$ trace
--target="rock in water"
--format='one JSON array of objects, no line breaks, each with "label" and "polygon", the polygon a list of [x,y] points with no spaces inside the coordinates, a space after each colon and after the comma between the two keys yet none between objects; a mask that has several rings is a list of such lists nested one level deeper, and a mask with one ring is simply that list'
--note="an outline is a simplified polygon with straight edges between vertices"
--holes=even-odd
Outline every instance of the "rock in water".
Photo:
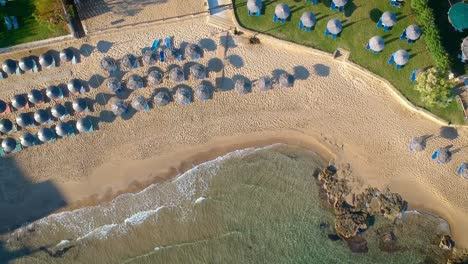
[{"label": "rock in water", "polygon": [[451,238],[449,235],[445,235],[441,237],[441,242],[440,240],[439,247],[442,249],[447,250],[451,250],[453,247],[455,243]]},{"label": "rock in water", "polygon": [[351,251],[355,253],[366,253],[368,252],[367,241],[361,236],[356,236],[352,238],[348,240],[347,239],[347,244]]}]

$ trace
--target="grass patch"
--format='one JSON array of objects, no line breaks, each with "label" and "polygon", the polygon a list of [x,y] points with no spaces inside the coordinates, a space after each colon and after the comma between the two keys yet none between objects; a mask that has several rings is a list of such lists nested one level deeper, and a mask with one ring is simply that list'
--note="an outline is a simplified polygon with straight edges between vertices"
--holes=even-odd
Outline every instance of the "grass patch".
[{"label": "grass patch", "polygon": [[[410,82],[410,77],[413,70],[419,68],[425,68],[435,65],[422,38],[412,45],[398,39],[407,25],[416,24],[415,16],[412,12],[409,1],[405,1],[405,5],[401,8],[390,7],[388,1],[376,0],[350,0],[345,9],[344,14],[329,10],[330,0],[321,0],[318,5],[313,5],[304,1],[288,0],[280,1],[289,5],[292,12],[286,24],[273,23],[274,8],[279,1],[268,0],[263,2],[264,6],[261,17],[248,16],[246,4],[247,0],[234,0],[234,7],[238,23],[246,28],[283,39],[331,53],[338,47],[351,51],[350,60],[387,79],[406,97],[415,105],[422,107],[451,122],[460,124],[464,122],[461,107],[454,101],[444,108],[426,106],[420,99],[419,93],[414,88],[414,84]],[[399,49],[406,49],[410,55],[410,61],[402,70],[396,70],[395,67],[387,64],[390,54]],[[389,9],[397,15],[397,25],[388,32],[376,28],[376,24],[381,14]],[[317,23],[313,31],[309,32],[298,30],[299,17],[306,11],[314,12],[317,17]],[[327,21],[333,18],[341,19],[344,29],[336,40],[324,36]],[[385,39],[386,47],[381,53],[375,55],[365,49],[368,39],[375,35],[380,35]]]},{"label": "grass patch", "polygon": [[[61,21],[60,23],[52,23],[48,21],[41,21],[35,16],[36,4],[38,0],[16,0],[14,1],[7,1],[6,7],[0,7],[0,48],[7,47],[20,44],[64,35],[69,34],[65,23]],[[5,15],[18,17],[19,29],[8,31],[3,19]],[[52,8],[56,8],[55,4],[59,0],[50,0],[48,5],[51,9],[50,12],[58,12]],[[60,12],[63,13],[63,12],[60,8]]]}]

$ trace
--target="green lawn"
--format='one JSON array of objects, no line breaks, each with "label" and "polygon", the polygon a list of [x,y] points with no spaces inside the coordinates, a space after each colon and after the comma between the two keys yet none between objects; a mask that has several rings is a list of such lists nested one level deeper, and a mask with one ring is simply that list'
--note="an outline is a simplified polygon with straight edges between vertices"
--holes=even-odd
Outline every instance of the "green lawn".
[{"label": "green lawn", "polygon": [[[248,16],[246,4],[247,0],[234,0],[234,8],[239,24],[246,28],[300,44],[332,53],[338,47],[351,51],[350,60],[387,79],[409,99],[413,104],[427,109],[437,115],[453,123],[463,123],[463,114],[461,108],[457,103],[453,102],[445,108],[426,107],[421,101],[417,92],[413,88],[414,84],[410,82],[411,73],[414,69],[430,67],[433,62],[422,39],[411,45],[399,40],[399,36],[408,25],[415,24],[415,17],[407,0],[405,6],[401,8],[394,8],[389,6],[389,0],[350,0],[347,5],[343,14],[329,10],[330,0],[320,0],[318,6],[303,1],[289,0],[275,1],[271,0],[263,1],[264,9],[260,17]],[[397,70],[387,63],[391,53],[399,49],[406,49],[410,54],[410,61],[403,69]],[[389,9],[397,15],[397,25],[388,32],[376,28],[376,24],[381,14]],[[344,28],[340,36],[335,41],[324,36],[326,25],[330,18],[337,18],[342,21]],[[314,30],[310,32],[300,31],[298,27],[299,19],[304,11],[310,11],[315,13],[317,17],[317,23]],[[291,9],[291,16],[285,24],[273,23],[274,9],[277,3],[287,3]],[[368,39],[375,35],[380,35],[386,40],[385,50],[379,54],[375,55],[365,49]]]},{"label": "green lawn", "polygon": [[[66,25],[55,25],[47,23],[39,23],[33,15],[35,9],[34,0],[14,0],[12,1],[7,1],[6,7],[0,7],[0,47],[6,47],[29,42],[39,40],[55,37],[67,34]],[[19,29],[7,31],[6,25],[4,22],[4,17],[5,15],[18,17]]]}]

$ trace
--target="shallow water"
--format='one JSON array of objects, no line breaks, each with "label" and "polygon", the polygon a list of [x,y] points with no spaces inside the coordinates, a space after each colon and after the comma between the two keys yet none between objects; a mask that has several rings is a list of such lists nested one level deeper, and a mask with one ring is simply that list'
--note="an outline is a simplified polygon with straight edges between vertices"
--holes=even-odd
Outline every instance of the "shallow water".
[{"label": "shallow water", "polygon": [[[171,181],[153,185],[139,193],[121,195],[109,204],[52,215],[14,233],[5,245],[8,252],[0,260],[9,260],[13,263],[422,263],[429,249],[426,245],[433,239],[423,231],[435,228],[433,223],[416,220],[412,224],[395,229],[401,250],[396,253],[384,253],[379,250],[376,235],[368,231],[365,236],[369,243],[369,252],[365,254],[352,254],[343,241],[331,241],[327,235],[333,232],[333,214],[321,205],[317,183],[313,175],[316,170],[322,168],[326,163],[314,153],[291,147],[277,145],[261,149],[250,149],[234,152],[196,167]],[[62,257],[52,257],[39,247],[61,249],[72,246]],[[374,228],[386,228],[387,223],[378,219]]]}]

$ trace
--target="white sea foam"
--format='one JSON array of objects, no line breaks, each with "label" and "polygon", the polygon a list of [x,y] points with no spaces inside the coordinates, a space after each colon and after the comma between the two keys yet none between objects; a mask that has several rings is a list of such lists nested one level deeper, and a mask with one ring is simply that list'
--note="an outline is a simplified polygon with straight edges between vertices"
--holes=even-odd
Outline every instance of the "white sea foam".
[{"label": "white sea foam", "polygon": [[125,225],[126,224],[133,225],[137,225],[141,224],[150,216],[158,213],[160,209],[164,208],[166,206],[161,206],[154,210],[151,210],[139,212],[135,214],[124,220]]},{"label": "white sea foam", "polygon": [[202,202],[207,198],[202,196],[198,198],[197,198],[194,203],[197,204]]},{"label": "white sea foam", "polygon": [[89,239],[94,238],[99,239],[103,239],[107,238],[109,234],[114,228],[118,226],[117,224],[108,224],[110,225],[105,225],[98,228],[88,233],[83,236],[78,238],[77,241],[84,239]]},{"label": "white sea foam", "polygon": [[67,245],[70,241],[68,240],[63,240],[59,242],[55,247],[57,248],[58,247],[62,247]]}]

